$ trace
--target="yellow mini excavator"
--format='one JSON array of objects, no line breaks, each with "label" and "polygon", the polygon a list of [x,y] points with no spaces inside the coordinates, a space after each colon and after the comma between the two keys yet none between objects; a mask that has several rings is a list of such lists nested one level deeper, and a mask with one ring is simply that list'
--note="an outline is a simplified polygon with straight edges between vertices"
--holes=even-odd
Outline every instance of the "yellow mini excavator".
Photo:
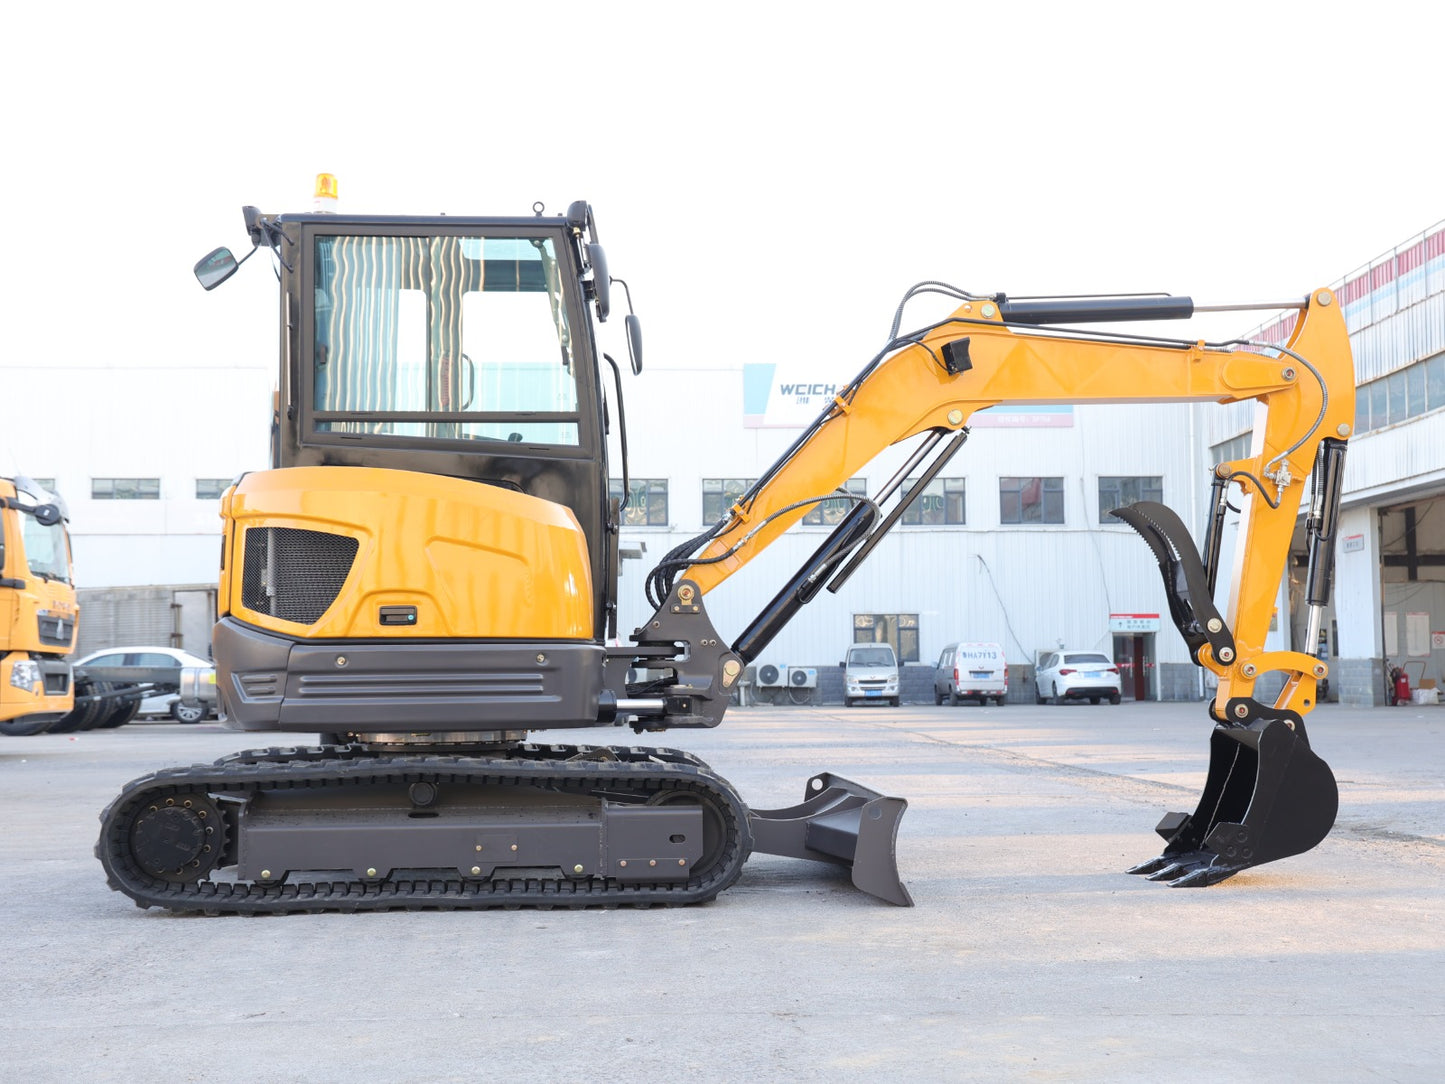
[{"label": "yellow mini excavator", "polygon": [[[576,202],[562,215],[500,218],[271,215],[245,208],[251,254],[215,250],[195,270],[208,290],[265,247],[280,275],[280,364],[272,469],[242,475],[222,498],[224,537],[214,656],[228,726],[248,732],[322,734],[321,746],[259,748],[198,766],[158,771],[128,784],[103,814],[97,852],[112,886],[144,906],[214,912],[681,904],[709,900],[735,881],[752,850],[842,864],[865,892],[908,905],[893,851],[904,802],[825,772],[807,780],[797,807],[753,811],[727,782],[693,755],[660,747],[533,745],[531,731],[627,726],[639,733],[718,725],[746,665],[824,585],[836,590],[907,507],[904,478],[932,479],[965,440],[970,415],[994,404],[1259,400],[1266,408],[1250,454],[1215,469],[1213,526],[1201,556],[1178,517],[1157,503],[1118,513],[1144,536],[1162,569],[1171,615],[1197,663],[1217,675],[1210,774],[1197,811],[1163,818],[1164,853],[1134,870],[1176,885],[1210,885],[1244,868],[1313,848],[1331,829],[1338,799],[1331,771],[1310,749],[1303,726],[1325,668],[1312,655],[1265,650],[1265,636],[1308,476],[1309,605],[1316,626],[1328,596],[1345,440],[1353,421],[1353,371],[1345,325],[1333,294],[1323,288],[1285,304],[1299,313],[1286,345],[1171,340],[1090,329],[1101,322],[1190,317],[1199,308],[1178,296],[1011,298],[923,282],[908,293],[946,293],[957,306],[948,318],[900,335],[902,305],[887,344],[716,525],[666,556],[647,580],[652,616],[616,647],[620,504],[608,495],[607,426],[622,419],[620,366],[596,349],[593,322],[608,319],[613,287],[589,204]],[[729,642],[710,623],[703,597],[889,445],[914,440],[909,461],[874,499],[858,498],[840,524],[743,632]],[[1214,608],[1220,531],[1230,496],[1243,500],[1227,613]],[[1284,690],[1270,703],[1253,696],[1265,671],[1284,671]],[[625,323],[634,371],[641,368],[641,330],[631,313]],[[608,379],[616,386],[614,420],[603,403]]]}]

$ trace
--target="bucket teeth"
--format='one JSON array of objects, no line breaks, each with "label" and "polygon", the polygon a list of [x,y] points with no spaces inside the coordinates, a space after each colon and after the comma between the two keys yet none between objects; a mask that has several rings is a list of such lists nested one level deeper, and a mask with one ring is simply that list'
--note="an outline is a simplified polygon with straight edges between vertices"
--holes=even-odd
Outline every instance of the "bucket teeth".
[{"label": "bucket teeth", "polygon": [[1130,868],[1126,872],[1145,876],[1147,880],[1166,883],[1171,887],[1203,887],[1221,882],[1239,871],[1244,867],[1219,863],[1218,856],[1206,851],[1197,851],[1172,855],[1161,855]]},{"label": "bucket teeth", "polygon": [[1218,883],[1228,878],[1238,871],[1237,867],[1209,865],[1196,868],[1173,880],[1168,882],[1170,887],[1182,888],[1189,887],[1204,887]]},{"label": "bucket teeth", "polygon": [[1166,883],[1171,887],[1203,887],[1221,882],[1240,870],[1237,866],[1216,864],[1217,856],[1204,852],[1195,852],[1191,854],[1172,856],[1162,856],[1145,865],[1155,865],[1156,869],[1147,875],[1148,880]]},{"label": "bucket teeth", "polygon": [[1162,855],[1137,864],[1127,869],[1126,873],[1133,875],[1149,875],[1174,864],[1177,860]]},{"label": "bucket teeth", "polygon": [[1173,883],[1176,879],[1180,879],[1198,868],[1187,862],[1171,861],[1166,865],[1147,876],[1148,880],[1159,882]]}]

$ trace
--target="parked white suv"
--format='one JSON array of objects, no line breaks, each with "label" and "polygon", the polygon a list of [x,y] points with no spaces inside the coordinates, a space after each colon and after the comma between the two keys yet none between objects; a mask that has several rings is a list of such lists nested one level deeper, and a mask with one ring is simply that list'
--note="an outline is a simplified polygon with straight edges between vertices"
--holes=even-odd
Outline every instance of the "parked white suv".
[{"label": "parked white suv", "polygon": [[1062,704],[1069,699],[1087,699],[1094,705],[1106,698],[1113,704],[1119,704],[1121,696],[1121,687],[1118,669],[1107,655],[1096,651],[1061,651],[1046,654],[1040,659],[1036,672],[1036,699],[1039,704],[1051,699],[1053,704]]},{"label": "parked white suv", "polygon": [[992,698],[1000,707],[1006,702],[1008,690],[1008,670],[1002,647],[997,643],[967,642],[947,645],[943,650],[935,667],[933,684],[935,704],[948,703],[953,706],[964,700],[976,699],[983,706]]}]

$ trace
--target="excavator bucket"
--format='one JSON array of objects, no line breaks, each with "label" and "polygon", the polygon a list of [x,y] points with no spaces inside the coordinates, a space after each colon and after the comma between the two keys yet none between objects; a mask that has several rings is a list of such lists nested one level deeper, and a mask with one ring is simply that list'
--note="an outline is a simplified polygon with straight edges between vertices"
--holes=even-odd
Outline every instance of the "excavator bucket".
[{"label": "excavator bucket", "polygon": [[1127,871],[1178,887],[1201,887],[1217,883],[1246,868],[1307,851],[1324,839],[1333,825],[1338,808],[1338,789],[1331,768],[1311,750],[1301,718],[1294,712],[1280,711],[1239,724],[1221,723],[1212,732],[1210,766],[1203,794],[1194,814],[1167,813],[1156,829],[1167,843],[1162,854]]},{"label": "excavator bucket", "polygon": [[[1156,828],[1167,844],[1163,854],[1128,870],[1180,888],[1213,885],[1248,867],[1301,853],[1315,846],[1328,834],[1338,810],[1338,790],[1330,767],[1311,750],[1301,715],[1241,697],[1230,700],[1212,734],[1210,766],[1203,794],[1194,814],[1168,813]],[[1212,602],[1213,567],[1202,560],[1182,520],[1170,508],[1154,502],[1140,502],[1110,513],[1133,527],[1149,546],[1159,565],[1172,618],[1196,662],[1206,646],[1215,658],[1229,662],[1237,651],[1232,633]]]},{"label": "excavator bucket", "polygon": [[808,780],[803,803],[778,810],[749,810],[749,821],[754,839],[753,851],[831,863],[849,868],[854,885],[866,893],[896,905],[912,906],[912,898],[899,877],[896,859],[896,834],[907,803],[903,798],[888,797],[832,773],[822,773]]}]

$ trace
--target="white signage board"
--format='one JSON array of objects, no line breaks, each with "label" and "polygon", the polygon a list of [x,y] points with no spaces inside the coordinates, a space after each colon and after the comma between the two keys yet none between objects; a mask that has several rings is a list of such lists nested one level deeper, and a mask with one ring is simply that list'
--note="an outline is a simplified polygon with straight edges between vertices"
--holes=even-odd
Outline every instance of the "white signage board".
[{"label": "white signage board", "polygon": [[1109,622],[1110,633],[1132,633],[1157,632],[1160,628],[1160,616],[1156,613],[1134,613],[1130,614],[1117,613],[1110,614]]}]

